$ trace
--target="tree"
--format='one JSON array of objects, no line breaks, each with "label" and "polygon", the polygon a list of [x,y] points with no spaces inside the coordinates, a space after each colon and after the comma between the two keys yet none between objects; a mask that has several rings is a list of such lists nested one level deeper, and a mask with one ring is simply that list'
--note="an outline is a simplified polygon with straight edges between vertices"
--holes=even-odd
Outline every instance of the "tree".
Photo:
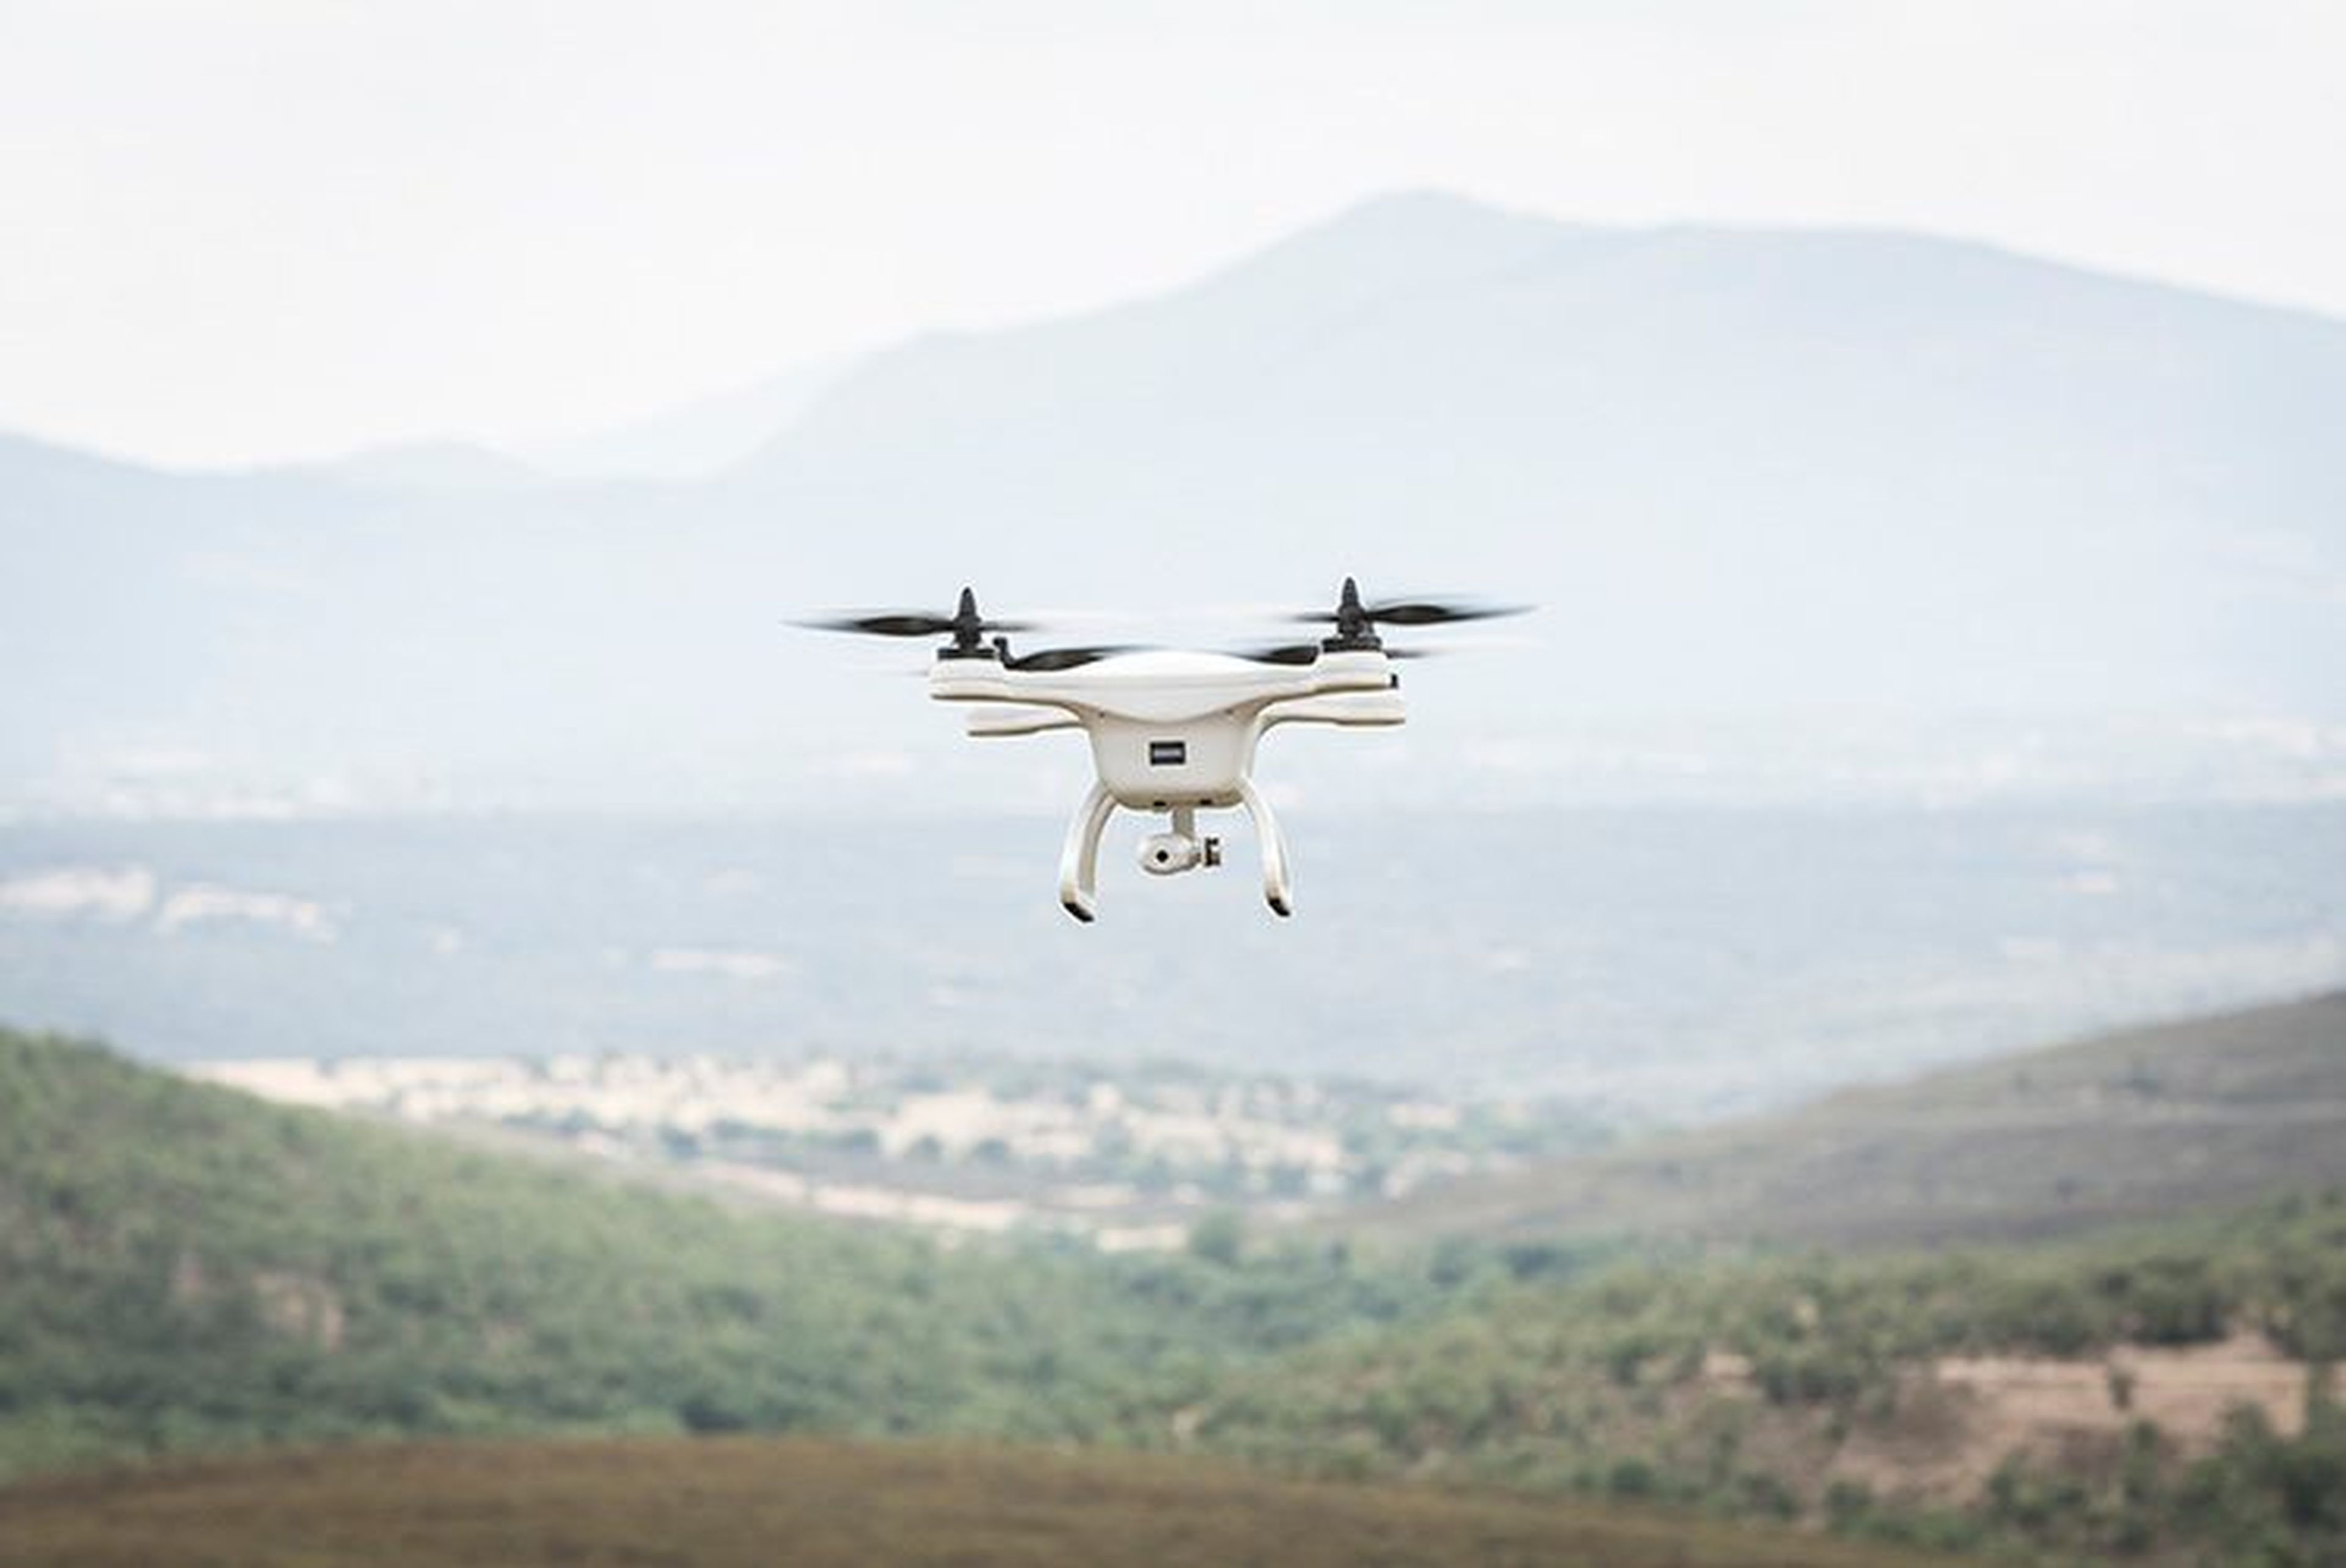
[{"label": "tree", "polygon": [[1193,1225],[1188,1238],[1188,1249],[1191,1255],[1202,1260],[1224,1267],[1235,1267],[1239,1259],[1244,1241],[1244,1223],[1241,1215],[1235,1209],[1224,1207],[1209,1211]]}]

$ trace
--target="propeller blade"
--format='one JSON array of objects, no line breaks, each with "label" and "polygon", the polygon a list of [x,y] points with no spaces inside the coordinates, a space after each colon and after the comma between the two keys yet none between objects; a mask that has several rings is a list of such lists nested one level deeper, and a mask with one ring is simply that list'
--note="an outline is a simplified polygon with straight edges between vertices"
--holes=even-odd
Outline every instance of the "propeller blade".
[{"label": "propeller blade", "polygon": [[[1385,601],[1360,606],[1360,615],[1372,623],[1401,626],[1425,626],[1488,619],[1526,613],[1530,606],[1496,605],[1468,601],[1409,600],[1405,601]],[[1319,611],[1300,614],[1291,617],[1297,622],[1310,624],[1338,624],[1342,618],[1341,611]]]},{"label": "propeller blade", "polygon": [[[811,629],[898,637],[919,637],[954,635],[966,624],[954,616],[917,611],[888,611],[798,620],[791,624]],[[1036,623],[1019,620],[984,618],[968,624],[979,634],[1026,633],[1039,629]]]},{"label": "propeller blade", "polygon": [[1368,606],[1366,612],[1372,621],[1395,626],[1421,626],[1489,619],[1525,613],[1529,606],[1497,605],[1480,602],[1387,601]]},{"label": "propeller blade", "polygon": [[1136,645],[1101,645],[1068,647],[1045,649],[1003,659],[1003,667],[1007,669],[1026,672],[1053,672],[1076,668],[1105,658],[1138,650]]},{"label": "propeller blade", "polygon": [[1318,643],[1270,646],[1243,650],[1235,650],[1235,656],[1256,662],[1286,666],[1308,666],[1315,662],[1322,650]]},{"label": "propeller blade", "polygon": [[[1324,650],[1319,643],[1274,646],[1235,651],[1235,656],[1258,662],[1300,667],[1314,664]],[[1448,650],[1433,648],[1385,647],[1381,650],[1389,660],[1414,660],[1436,656]]]},{"label": "propeller blade", "polygon": [[901,637],[915,637],[945,635],[955,629],[953,619],[919,612],[884,613],[801,620],[792,623],[810,629]]}]

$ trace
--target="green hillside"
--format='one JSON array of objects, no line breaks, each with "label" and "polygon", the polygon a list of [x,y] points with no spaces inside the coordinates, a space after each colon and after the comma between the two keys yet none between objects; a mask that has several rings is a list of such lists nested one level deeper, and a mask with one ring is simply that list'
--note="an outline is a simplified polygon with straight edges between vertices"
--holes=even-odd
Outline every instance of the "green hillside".
[{"label": "green hillside", "polygon": [[544,1431],[916,1432],[1142,1443],[1165,1441],[1167,1412],[1198,1398],[1234,1366],[1349,1326],[1386,1322],[1425,1308],[1442,1287],[1405,1269],[1370,1271],[1316,1252],[1235,1263],[1192,1256],[1109,1260],[1026,1248],[945,1249],[902,1234],[727,1210],[701,1199],[252,1099],[140,1067],[86,1044],[0,1033],[0,1477],[108,1455],[351,1436]]},{"label": "green hillside", "polygon": [[149,1471],[35,1482],[0,1491],[0,1564],[44,1568],[148,1568],[200,1563],[254,1568],[611,1568],[654,1563],[675,1568],[906,1568],[1125,1564],[1322,1568],[1586,1563],[1617,1568],[1827,1568],[1910,1560],[1809,1536],[1573,1503],[1276,1480],[1197,1461],[790,1440],[433,1445],[181,1463]]},{"label": "green hillside", "polygon": [[[123,1457],[372,1438],[763,1433],[1034,1441],[1093,1450],[1192,1450],[1275,1475],[1419,1482],[1361,1524],[1436,1561],[1453,1523],[1505,1547],[1604,1522],[1556,1502],[1659,1503],[1738,1521],[1823,1526],[1873,1542],[2215,1563],[2320,1563],[2346,1555],[2346,1430],[2325,1369],[2346,1355],[2346,1186],[2028,1245],[1841,1255],[1452,1235],[1425,1249],[1258,1239],[1213,1227],[1183,1256],[1122,1259],[1017,1244],[944,1248],[909,1236],[738,1211],[649,1186],[262,1103],[142,1068],[87,1044],[0,1033],[0,1538],[52,1543],[42,1562],[128,1563],[200,1513],[230,1532],[204,1562],[249,1563],[273,1496],[321,1533],[281,1562],[363,1561],[335,1510],[386,1528],[400,1486],[476,1461],[523,1491],[456,1504],[397,1561],[729,1562],[751,1545],[713,1534],[682,1557],[628,1536],[563,1535],[531,1509],[566,1510],[602,1459],[569,1470],[554,1456],[640,1452],[648,1519],[696,1497],[722,1515],[767,1453],[854,1467],[863,1451],[709,1446],[382,1449],[42,1481],[21,1477]],[[2273,1106],[2282,1080],[2317,1111],[2335,1001],[2218,1019],[2198,1048],[2157,1030],[1937,1080],[1932,1105],[1999,1105],[2023,1079],[2078,1101],[2110,1079],[2189,1085],[2188,1104]],[[1024,1530],[1076,1561],[1126,1512],[1124,1487],[1237,1486],[1227,1471],[1148,1469],[1133,1455],[1067,1483],[1078,1519],[956,1514],[950,1496],[907,1496],[907,1529]],[[1276,1533],[1307,1527],[1306,1495],[1259,1479],[1232,1508]],[[1027,1459],[1015,1477],[975,1488],[995,1502],[1049,1494]],[[732,1455],[748,1470],[695,1492],[689,1456]],[[869,1530],[877,1522],[755,1514],[776,1530]],[[1237,1560],[1293,1560],[1191,1524]],[[482,1559],[497,1530],[519,1531],[522,1549]],[[1703,1562],[1712,1537],[1692,1529],[1680,1561]]]},{"label": "green hillside", "polygon": [[1191,1417],[1198,1442],[1236,1458],[1352,1478],[1435,1476],[1481,1486],[1670,1502],[1748,1517],[1806,1520],[1878,1539],[2090,1558],[2118,1553],[2201,1563],[2346,1563],[2346,1423],[2332,1370],[2346,1352],[2346,1188],[2052,1243],[1900,1256],[1800,1255],[1618,1267],[1563,1280],[1491,1284],[1431,1320],[1306,1349],[1233,1382]]},{"label": "green hillside", "polygon": [[1883,1087],[1850,1090],[1798,1111],[1645,1142],[1602,1156],[1549,1162],[1451,1185],[1341,1222],[1353,1234],[1422,1237],[1453,1233],[1506,1237],[1625,1236],[1862,1247],[2054,1236],[2300,1187],[2346,1183],[2346,993],[2097,1036]]}]

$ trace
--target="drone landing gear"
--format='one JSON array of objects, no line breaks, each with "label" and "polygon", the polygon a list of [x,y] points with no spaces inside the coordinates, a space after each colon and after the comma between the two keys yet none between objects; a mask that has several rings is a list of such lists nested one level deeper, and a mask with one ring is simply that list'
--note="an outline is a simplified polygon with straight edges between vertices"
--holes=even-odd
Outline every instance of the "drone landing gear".
[{"label": "drone landing gear", "polygon": [[[1060,861],[1059,901],[1072,918],[1087,924],[1095,921],[1098,850],[1107,822],[1116,809],[1116,799],[1105,783],[1096,781],[1069,827]],[[1170,809],[1171,831],[1150,836],[1141,846],[1140,867],[1152,875],[1166,876],[1221,864],[1221,840],[1196,832],[1196,806],[1187,804]],[[1282,919],[1292,915],[1287,851],[1283,837],[1269,805],[1250,781],[1239,780],[1239,795],[1253,823],[1263,858],[1265,901]]]},{"label": "drone landing gear", "polygon": [[1240,798],[1255,829],[1262,855],[1265,901],[1273,912],[1282,918],[1291,917],[1292,910],[1288,855],[1283,835],[1269,804],[1249,779],[1241,777],[1237,783]]},{"label": "drone landing gear", "polygon": [[1098,849],[1105,825],[1115,809],[1115,799],[1105,784],[1096,780],[1070,827],[1063,850],[1060,866],[1060,901],[1068,913],[1079,921],[1088,924],[1096,919],[1095,898]]}]

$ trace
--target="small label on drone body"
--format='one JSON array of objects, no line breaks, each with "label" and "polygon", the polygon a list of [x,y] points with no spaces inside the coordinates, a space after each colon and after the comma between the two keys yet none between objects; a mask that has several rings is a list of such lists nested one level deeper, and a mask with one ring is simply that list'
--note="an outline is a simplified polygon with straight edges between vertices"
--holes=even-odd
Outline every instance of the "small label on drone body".
[{"label": "small label on drone body", "polygon": [[1153,740],[1148,743],[1148,760],[1151,766],[1181,766],[1186,764],[1186,742],[1178,739]]}]

